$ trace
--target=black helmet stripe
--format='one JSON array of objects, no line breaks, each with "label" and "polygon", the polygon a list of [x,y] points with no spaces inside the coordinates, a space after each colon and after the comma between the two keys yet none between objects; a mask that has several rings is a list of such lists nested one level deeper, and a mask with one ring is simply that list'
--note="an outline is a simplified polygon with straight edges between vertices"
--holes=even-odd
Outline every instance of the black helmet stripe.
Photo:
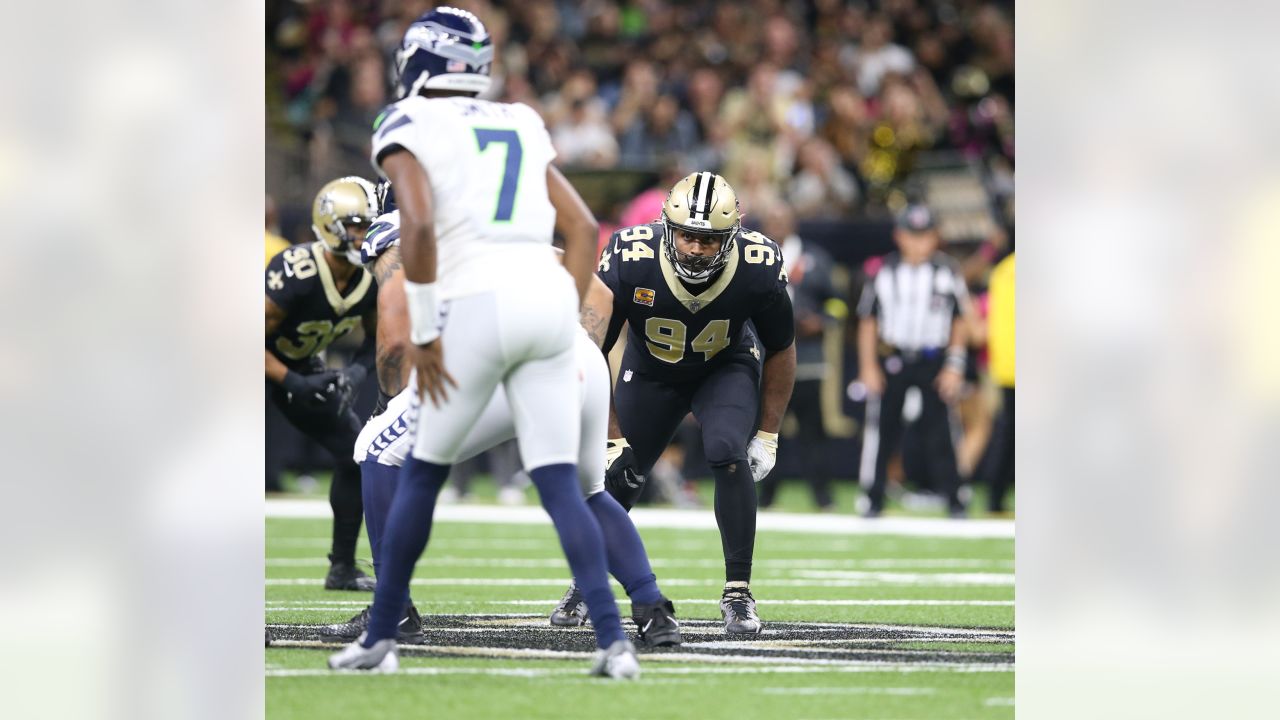
[{"label": "black helmet stripe", "polygon": [[700,172],[695,179],[690,207],[690,218],[700,220],[709,221],[712,202],[712,191],[714,183],[714,176],[709,172]]}]

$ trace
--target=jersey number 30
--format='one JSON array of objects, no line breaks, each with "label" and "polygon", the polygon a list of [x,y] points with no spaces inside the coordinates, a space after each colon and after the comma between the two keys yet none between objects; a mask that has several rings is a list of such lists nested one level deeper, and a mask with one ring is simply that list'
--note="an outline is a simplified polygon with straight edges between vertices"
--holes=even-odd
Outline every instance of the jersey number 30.
[{"label": "jersey number 30", "polygon": [[512,220],[523,152],[519,135],[515,130],[506,129],[476,128],[474,131],[477,139],[479,152],[484,153],[491,143],[500,143],[506,145],[505,167],[500,187],[496,211],[493,220],[497,222],[508,222]]}]

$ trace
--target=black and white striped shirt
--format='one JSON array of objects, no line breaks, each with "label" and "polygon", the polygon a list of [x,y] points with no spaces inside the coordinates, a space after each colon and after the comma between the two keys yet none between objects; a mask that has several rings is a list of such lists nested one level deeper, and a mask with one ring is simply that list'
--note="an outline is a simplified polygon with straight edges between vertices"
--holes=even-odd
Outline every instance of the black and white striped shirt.
[{"label": "black and white striped shirt", "polygon": [[897,251],[886,255],[884,265],[865,285],[857,310],[859,317],[874,317],[877,321],[879,340],[900,350],[915,351],[945,348],[949,344],[953,319],[960,315],[967,300],[967,288],[952,258],[938,251],[926,262],[916,265],[905,264]]}]

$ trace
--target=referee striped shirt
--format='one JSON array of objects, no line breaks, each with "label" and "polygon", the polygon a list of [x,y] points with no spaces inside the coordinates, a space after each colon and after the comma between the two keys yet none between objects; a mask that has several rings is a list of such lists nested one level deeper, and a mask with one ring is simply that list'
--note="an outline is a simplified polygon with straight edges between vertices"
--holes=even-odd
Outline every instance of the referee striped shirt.
[{"label": "referee striped shirt", "polygon": [[967,291],[964,281],[952,259],[943,253],[936,251],[928,261],[915,265],[905,263],[897,251],[886,256],[884,264],[872,279],[866,283],[857,310],[859,317],[874,317],[877,321],[878,336],[881,341],[899,350],[918,351],[944,348],[949,344],[953,319],[961,314],[967,300]]}]

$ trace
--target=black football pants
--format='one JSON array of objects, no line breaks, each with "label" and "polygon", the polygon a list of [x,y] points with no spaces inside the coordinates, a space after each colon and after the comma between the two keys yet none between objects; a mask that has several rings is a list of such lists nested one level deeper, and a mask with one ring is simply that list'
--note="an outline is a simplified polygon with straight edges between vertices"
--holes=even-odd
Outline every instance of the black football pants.
[{"label": "black football pants", "polygon": [[288,402],[286,390],[267,380],[267,397],[295,428],[322,446],[334,457],[335,463],[329,495],[329,499],[334,518],[331,559],[335,563],[353,563],[362,520],[363,509],[360,472],[353,459],[354,446],[362,424],[353,409],[338,417],[329,413],[309,411]]},{"label": "black football pants", "polygon": [[[727,581],[749,581],[754,547],[757,502],[756,490],[747,461],[746,447],[756,427],[759,408],[760,366],[748,355],[743,363],[734,359],[720,365],[701,378],[683,382],[669,382],[644,371],[644,365],[625,357],[615,389],[615,408],[621,430],[636,455],[640,473],[646,476],[671,441],[683,418],[691,411],[700,424],[705,454],[715,479],[714,510],[721,535]],[[627,498],[615,498],[629,510],[637,494]]]},{"label": "black football pants", "polygon": [[923,402],[919,421],[919,458],[940,491],[946,495],[951,510],[960,509],[958,494],[960,481],[951,429],[949,410],[933,384],[944,363],[944,357],[907,359],[894,355],[880,360],[886,379],[885,390],[878,404],[878,414],[873,408],[875,401],[869,403],[867,429],[864,435],[864,453],[874,451],[874,473],[868,495],[873,510],[880,510],[884,507],[888,461],[901,442],[903,431],[902,410],[907,389],[915,385],[920,391]]}]

